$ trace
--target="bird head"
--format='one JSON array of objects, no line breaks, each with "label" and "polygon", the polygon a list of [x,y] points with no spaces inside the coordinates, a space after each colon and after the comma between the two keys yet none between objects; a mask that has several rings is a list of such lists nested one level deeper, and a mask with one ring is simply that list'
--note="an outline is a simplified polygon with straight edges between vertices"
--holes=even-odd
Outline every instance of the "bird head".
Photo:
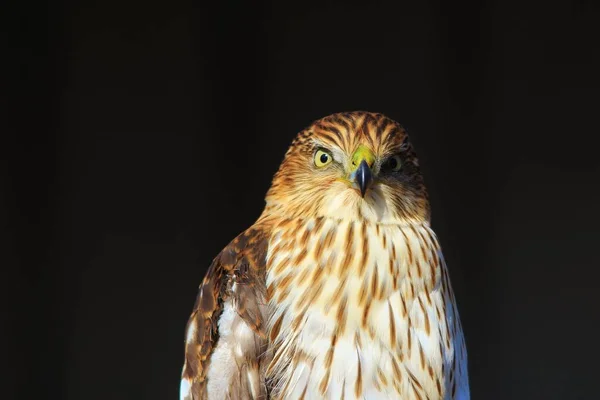
[{"label": "bird head", "polygon": [[267,212],[287,217],[327,217],[341,219],[361,219],[384,223],[399,223],[411,221],[425,221],[429,219],[429,203],[416,156],[409,141],[406,131],[396,122],[380,114],[364,112],[334,114],[314,122],[311,126],[299,133],[290,146],[267,194]]}]

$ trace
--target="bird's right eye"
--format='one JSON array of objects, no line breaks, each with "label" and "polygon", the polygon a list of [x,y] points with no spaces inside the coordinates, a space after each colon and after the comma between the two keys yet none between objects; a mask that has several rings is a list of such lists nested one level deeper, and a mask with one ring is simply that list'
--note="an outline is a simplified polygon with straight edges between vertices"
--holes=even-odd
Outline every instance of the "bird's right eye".
[{"label": "bird's right eye", "polygon": [[333,159],[333,158],[330,153],[324,150],[320,149],[315,153],[314,160],[314,162],[317,167],[323,167],[331,163]]}]

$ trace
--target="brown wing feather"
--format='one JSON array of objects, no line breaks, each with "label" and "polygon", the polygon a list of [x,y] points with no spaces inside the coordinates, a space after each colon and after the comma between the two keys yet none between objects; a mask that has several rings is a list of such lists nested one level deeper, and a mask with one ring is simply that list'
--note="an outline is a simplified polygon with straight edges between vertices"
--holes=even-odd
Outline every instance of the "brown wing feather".
[{"label": "brown wing feather", "polygon": [[[255,333],[260,338],[265,338],[264,319],[259,307],[265,294],[265,262],[267,247],[267,237],[264,225],[255,225],[241,234],[225,247],[213,261],[200,287],[193,311],[188,321],[186,329],[185,360],[182,375],[181,399],[191,399],[198,400],[207,398],[207,375],[212,355],[218,343],[219,337],[218,322],[223,310],[224,302],[230,300],[239,316]],[[249,364],[255,365],[261,360],[247,360]],[[263,354],[265,349],[261,349],[257,354]],[[235,282],[236,291],[231,289]]]}]

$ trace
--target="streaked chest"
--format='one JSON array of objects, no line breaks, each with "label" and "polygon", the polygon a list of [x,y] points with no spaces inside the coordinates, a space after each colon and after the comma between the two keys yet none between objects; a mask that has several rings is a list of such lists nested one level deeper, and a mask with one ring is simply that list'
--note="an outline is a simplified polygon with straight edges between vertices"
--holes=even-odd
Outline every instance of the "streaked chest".
[{"label": "streaked chest", "polygon": [[450,363],[453,359],[457,326],[454,321],[453,304],[447,276],[440,259],[439,247],[434,234],[427,225],[378,225],[374,223],[314,219],[283,221],[274,229],[267,258],[267,288],[271,312],[269,327],[274,356],[268,375],[275,385],[275,398],[349,398],[443,398],[448,386]]}]

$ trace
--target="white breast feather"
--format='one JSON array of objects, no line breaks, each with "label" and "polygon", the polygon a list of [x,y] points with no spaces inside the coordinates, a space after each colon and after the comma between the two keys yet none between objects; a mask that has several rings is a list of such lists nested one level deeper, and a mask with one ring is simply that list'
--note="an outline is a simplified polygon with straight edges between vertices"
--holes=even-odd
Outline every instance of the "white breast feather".
[{"label": "white breast feather", "polygon": [[[422,388],[421,394],[438,400],[435,379],[440,379],[446,393],[445,399],[450,399],[448,372],[453,368],[455,351],[460,360],[456,371],[457,389],[454,399],[469,399],[466,369],[466,354],[462,354],[462,333],[458,325],[457,334],[447,347],[444,337],[454,328],[455,309],[447,297],[446,315],[438,320],[437,313],[443,309],[444,299],[440,284],[425,293],[425,287],[413,279],[415,297],[408,296],[410,289],[409,273],[416,274],[409,263],[408,246],[412,251],[412,257],[422,263],[423,280],[431,279],[430,269],[420,250],[419,239],[411,229],[400,229],[395,225],[381,225],[378,236],[374,224],[370,224],[367,231],[369,238],[369,256],[363,277],[359,273],[359,253],[353,260],[347,273],[348,277],[342,294],[347,296],[347,321],[345,331],[337,338],[325,397],[339,399],[343,392],[346,399],[362,398],[369,399],[396,399],[400,390],[403,399],[417,398],[410,386],[414,378]],[[267,259],[267,285],[276,285],[287,276],[295,278],[305,269],[309,269],[308,279],[303,282],[294,281],[283,301],[271,303],[270,326],[283,314],[280,332],[274,345],[284,353],[280,371],[274,371],[277,393],[287,386],[285,399],[323,398],[318,388],[326,374],[326,359],[337,323],[335,305],[340,300],[333,298],[343,275],[332,274],[323,279],[323,289],[317,299],[309,306],[299,329],[294,330],[292,325],[295,316],[300,312],[299,305],[317,284],[309,279],[316,268],[337,267],[343,254],[335,254],[345,248],[345,237],[351,223],[326,220],[319,235],[313,235],[306,245],[309,255],[297,265],[290,265],[278,274],[273,271],[278,264],[293,261],[304,248],[293,245],[274,254],[271,250],[287,240],[299,240],[305,230],[299,229],[294,237],[286,239],[286,235],[276,234],[270,244]],[[378,283],[387,295],[384,299],[371,301],[366,331],[362,326],[361,321],[365,306],[359,304],[358,295],[366,280],[372,280],[376,268]],[[336,229],[335,243],[321,254],[320,260],[315,260],[312,255],[315,245],[324,239],[330,229]],[[396,290],[389,270],[390,246],[395,246],[397,258],[394,262],[395,273],[400,277]],[[400,353],[404,354],[399,365],[401,380],[398,381],[392,358]],[[286,368],[286,363],[300,353],[307,355],[303,361]],[[426,237],[435,237],[426,224],[415,227]],[[392,307],[396,338],[391,338],[389,305]],[[420,351],[434,372],[433,379],[421,361]],[[356,397],[355,386],[360,367],[362,388]],[[402,315],[402,296],[406,299],[407,316]],[[330,259],[331,254],[337,263],[328,266],[322,261]],[[429,335],[424,330],[426,315],[429,319]],[[351,250],[355,252],[360,248],[356,238]],[[409,329],[412,341],[409,352],[407,340]],[[383,247],[381,236],[386,236],[387,248]],[[311,222],[304,229],[312,229],[315,224]],[[396,341],[396,349],[391,348],[392,339]],[[387,384],[382,386],[381,374]],[[447,373],[442,376],[442,365]],[[444,350],[440,354],[440,342]]]}]

